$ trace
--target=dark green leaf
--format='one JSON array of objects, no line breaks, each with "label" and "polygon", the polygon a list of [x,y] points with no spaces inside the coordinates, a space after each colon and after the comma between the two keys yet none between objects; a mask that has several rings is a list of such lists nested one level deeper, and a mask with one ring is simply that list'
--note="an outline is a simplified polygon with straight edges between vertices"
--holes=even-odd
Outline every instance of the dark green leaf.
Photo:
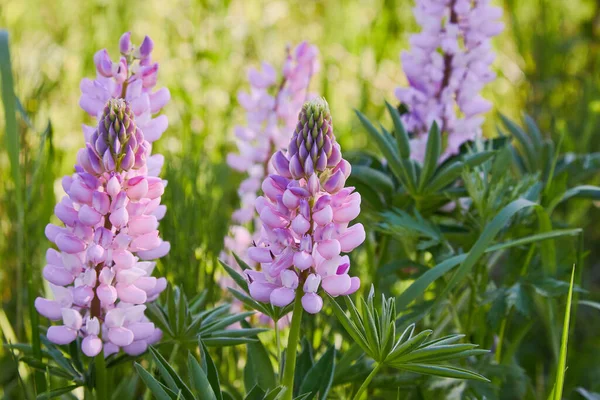
[{"label": "dark green leaf", "polygon": [[335,349],[332,345],[307,373],[300,387],[299,394],[310,394],[306,399],[313,399],[319,392],[319,399],[327,399],[327,396],[332,384],[335,371],[335,357],[336,353]]}]

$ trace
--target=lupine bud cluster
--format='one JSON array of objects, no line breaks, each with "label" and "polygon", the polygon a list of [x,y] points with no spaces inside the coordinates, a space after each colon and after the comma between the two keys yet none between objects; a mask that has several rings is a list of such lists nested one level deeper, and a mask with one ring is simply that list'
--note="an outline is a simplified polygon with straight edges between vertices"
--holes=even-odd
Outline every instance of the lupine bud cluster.
[{"label": "lupine bud cluster", "polygon": [[491,104],[481,96],[480,92],[485,85],[496,78],[490,67],[495,57],[491,47],[491,38],[499,34],[503,29],[503,23],[498,21],[502,15],[502,10],[489,4],[490,0],[417,0],[414,15],[422,28],[421,32],[412,36],[410,40],[412,48],[401,55],[402,65],[410,86],[406,88],[402,87],[396,89],[396,98],[407,106],[408,112],[401,117],[405,126],[414,136],[411,142],[411,155],[418,160],[424,159],[428,131],[435,120],[442,132],[447,134],[447,144],[444,155],[446,157],[457,153],[462,144],[481,135],[481,126],[484,119],[482,115],[490,109]]},{"label": "lupine bud cluster", "polygon": [[[128,102],[135,116],[137,125],[144,133],[145,140],[150,143],[158,140],[169,124],[166,115],[161,115],[154,118],[152,116],[160,111],[170,100],[170,92],[166,87],[153,92],[156,85],[159,64],[152,62],[151,54],[154,46],[153,42],[147,35],[139,47],[135,47],[131,42],[130,33],[126,32],[120,39],[119,46],[121,56],[117,62],[112,61],[106,49],[98,51],[93,58],[97,71],[97,76],[95,80],[83,79],[80,85],[81,92],[80,105],[83,110],[93,117],[100,118],[108,100],[112,98],[123,98]],[[97,128],[83,124],[84,134],[87,142]]]},{"label": "lupine bud cluster", "polygon": [[[62,186],[67,195],[55,206],[55,214],[63,226],[48,224],[45,235],[57,246],[48,250],[43,275],[48,282],[54,299],[36,298],[35,305],[39,313],[53,321],[62,321],[62,325],[51,326],[47,333],[48,339],[57,344],[68,344],[81,337],[82,352],[91,357],[104,350],[105,357],[122,349],[128,354],[137,355],[145,351],[148,345],[159,341],[163,333],[144,316],[145,303],[154,300],[166,287],[166,279],[151,276],[156,264],[154,260],[168,254],[170,245],[159,237],[158,224],[165,214],[167,208],[159,203],[166,183],[157,176],[162,165],[162,156],[149,156],[151,147],[138,123],[134,105],[117,95],[106,100],[96,129],[86,136],[86,147],[79,151],[74,175],[63,177]],[[101,59],[96,61],[98,71],[104,74],[119,74],[122,70]],[[122,50],[132,51],[128,42],[129,34],[125,34],[121,40]],[[149,55],[149,50],[142,45],[139,52]],[[132,75],[122,82],[135,81],[136,77]]]},{"label": "lupine bud cluster", "polygon": [[360,212],[361,196],[351,187],[343,187],[351,169],[350,164],[342,158],[340,148],[335,139],[329,107],[324,99],[318,98],[304,104],[286,154],[282,151],[275,153],[271,160],[275,173],[266,177],[262,184],[263,195],[256,200],[256,208],[263,226],[261,239],[247,251],[249,258],[260,264],[260,270],[246,270],[250,293],[256,300],[283,307],[294,301],[297,290],[303,290],[302,306],[309,313],[319,313],[324,302],[318,293],[319,287],[332,296],[347,295],[356,291],[360,285],[359,277],[350,277],[348,273],[350,265],[349,257],[341,254],[350,252],[365,240],[365,232],[362,224],[348,225]]},{"label": "lupine bud cluster", "polygon": [[238,190],[241,202],[240,208],[234,212],[233,219],[236,224],[230,228],[230,235],[225,238],[225,247],[230,253],[221,255],[233,266],[235,261],[230,254],[235,253],[253,265],[253,261],[247,258],[246,252],[253,239],[257,239],[260,229],[249,229],[242,225],[254,222],[256,216],[254,206],[262,179],[272,171],[269,165],[269,161],[274,152],[285,147],[289,139],[289,132],[293,130],[302,105],[309,95],[308,88],[312,76],[318,69],[318,49],[304,41],[293,50],[287,49],[287,57],[283,67],[282,76],[278,83],[276,70],[268,63],[263,62],[262,70],[250,69],[248,79],[251,85],[250,93],[242,92],[238,93],[238,100],[246,111],[247,126],[236,126],[235,131],[238,152],[227,155],[227,162],[233,168],[247,174],[247,178],[242,182]]}]

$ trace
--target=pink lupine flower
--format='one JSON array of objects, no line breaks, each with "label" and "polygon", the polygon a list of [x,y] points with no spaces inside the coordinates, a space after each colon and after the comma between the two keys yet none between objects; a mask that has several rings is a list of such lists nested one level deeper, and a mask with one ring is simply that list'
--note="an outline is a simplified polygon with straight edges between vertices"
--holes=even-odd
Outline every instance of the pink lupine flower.
[{"label": "pink lupine flower", "polygon": [[[55,208],[55,213],[63,226],[48,224],[45,235],[57,248],[48,250],[43,274],[53,293],[53,299],[37,298],[34,304],[39,313],[53,321],[62,321],[62,325],[50,326],[47,335],[49,340],[58,344],[67,344],[82,336],[82,351],[91,358],[104,350],[104,357],[122,350],[131,355],[142,354],[147,346],[160,340],[162,333],[144,315],[145,303],[155,300],[166,287],[166,279],[151,276],[156,264],[154,260],[168,254],[171,245],[159,238],[158,223],[167,209],[159,203],[166,183],[157,177],[164,159],[159,155],[150,156],[151,145],[139,124],[135,104],[121,97],[120,92],[113,92],[100,108],[99,122],[94,131],[86,134],[86,147],[79,150],[74,175],[64,177],[62,182],[66,195]],[[130,74],[126,68],[135,60],[148,63],[152,44],[148,37],[139,49],[133,49],[127,32],[121,39],[120,47],[124,56],[119,65],[112,64],[105,50],[96,54],[95,59],[99,77],[109,77],[114,80],[102,82],[117,82],[125,88],[139,80],[138,72]],[[147,123],[154,111],[147,109],[138,117]],[[82,102],[90,102],[84,90]]]},{"label": "pink lupine flower", "polygon": [[359,223],[349,227],[349,223],[360,214],[361,197],[352,187],[344,187],[351,170],[350,164],[342,158],[341,149],[335,138],[329,107],[324,99],[318,98],[304,104],[286,154],[282,150],[274,154],[271,161],[275,171],[263,180],[262,187],[264,195],[257,198],[255,206],[262,224],[262,236],[248,251],[248,257],[260,265],[260,270],[245,270],[251,296],[260,301],[283,307],[293,302],[297,290],[303,290],[302,305],[307,312],[314,314],[321,310],[323,301],[318,293],[319,287],[332,296],[347,295],[355,292],[360,287],[360,279],[348,274],[350,263],[349,257],[341,254],[350,252],[365,240],[364,227]]},{"label": "pink lupine flower", "polygon": [[[303,103],[309,97],[308,88],[312,76],[318,69],[318,51],[316,47],[303,42],[293,50],[287,48],[287,56],[282,69],[282,76],[278,79],[276,71],[269,63],[263,62],[261,70],[251,68],[248,73],[248,79],[251,86],[250,93],[242,92],[238,94],[238,101],[246,111],[247,125],[234,128],[238,152],[228,154],[227,161],[232,168],[248,175],[238,189],[240,200],[240,208],[233,213],[234,224],[230,229],[230,234],[225,239],[225,250],[221,257],[231,265],[237,265],[231,254],[234,253],[250,264],[255,264],[245,253],[253,240],[257,240],[260,235],[259,223],[254,206],[261,183],[265,176],[273,172],[270,160],[273,153],[285,147],[289,138],[289,132],[293,130]],[[222,283],[227,286],[231,283],[226,280]]]},{"label": "pink lupine flower", "polygon": [[410,40],[412,48],[401,55],[402,65],[410,86],[395,89],[398,100],[407,106],[408,112],[401,117],[407,130],[413,134],[411,142],[411,155],[414,159],[423,161],[429,128],[435,120],[448,137],[444,158],[457,153],[461,145],[480,136],[484,113],[491,109],[491,104],[481,96],[480,92],[485,85],[496,78],[490,67],[495,57],[491,49],[491,38],[499,34],[503,29],[503,23],[498,21],[503,14],[500,8],[491,6],[489,0],[418,0],[414,11],[415,17],[422,28],[421,32],[412,36]]}]

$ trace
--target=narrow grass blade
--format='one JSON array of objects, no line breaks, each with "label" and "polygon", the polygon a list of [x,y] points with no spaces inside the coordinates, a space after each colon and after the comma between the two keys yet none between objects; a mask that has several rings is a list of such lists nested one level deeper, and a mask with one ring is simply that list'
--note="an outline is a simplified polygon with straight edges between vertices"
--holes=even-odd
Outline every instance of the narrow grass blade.
[{"label": "narrow grass blade", "polygon": [[563,331],[559,356],[559,360],[557,369],[556,380],[554,390],[554,400],[561,400],[563,389],[566,370],[566,366],[567,348],[568,342],[570,321],[571,307],[573,292],[575,272],[575,265],[572,270],[569,292],[568,294],[563,327]]}]

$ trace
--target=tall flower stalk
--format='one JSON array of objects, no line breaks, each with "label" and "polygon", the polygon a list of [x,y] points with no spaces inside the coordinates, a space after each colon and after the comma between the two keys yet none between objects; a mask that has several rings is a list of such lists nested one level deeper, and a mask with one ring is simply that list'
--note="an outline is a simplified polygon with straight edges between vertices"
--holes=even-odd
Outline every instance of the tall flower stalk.
[{"label": "tall flower stalk", "polygon": [[[54,299],[36,298],[35,305],[39,313],[51,320],[63,323],[49,327],[47,337],[51,342],[63,345],[82,337],[81,346],[83,353],[90,357],[98,356],[96,364],[97,380],[102,380],[104,357],[122,350],[131,355],[142,354],[149,345],[160,340],[162,333],[144,315],[145,303],[154,300],[166,287],[166,279],[151,276],[157,259],[167,254],[171,246],[159,237],[158,222],[165,214],[167,208],[159,203],[166,183],[157,176],[162,164],[162,155],[151,156],[151,141],[157,139],[164,129],[156,129],[156,124],[166,124],[166,117],[151,118],[169,100],[166,88],[152,93],[159,64],[151,64],[152,41],[147,37],[139,48],[132,47],[127,32],[121,39],[121,61],[117,64],[111,62],[104,49],[95,55],[98,77],[95,81],[83,79],[81,105],[89,113],[98,117],[98,125],[92,130],[84,125],[86,144],[78,153],[74,174],[63,178],[62,185],[66,195],[55,208],[55,214],[62,225],[47,224],[46,236],[57,247],[48,249],[43,273],[54,295]],[[97,384],[98,396],[104,395],[102,384]]]},{"label": "tall flower stalk", "polygon": [[360,213],[361,196],[351,187],[344,187],[351,170],[350,164],[342,158],[341,149],[334,136],[332,119],[327,102],[322,97],[306,102],[300,113],[295,130],[286,151],[277,151],[270,160],[275,172],[265,178],[262,183],[263,196],[258,197],[255,204],[262,226],[261,236],[248,251],[248,257],[260,265],[260,270],[246,270],[250,294],[254,299],[281,307],[294,303],[283,378],[282,382],[290,392],[285,394],[291,399],[296,353],[303,310],[315,315],[322,309],[323,301],[318,292],[320,287],[331,296],[348,295],[355,292],[360,287],[360,279],[349,275],[350,260],[348,256],[341,254],[350,252],[365,240],[365,232],[362,224],[348,225]]},{"label": "tall flower stalk", "polygon": [[491,103],[483,98],[480,93],[484,86],[495,79],[495,75],[490,68],[495,56],[491,48],[491,39],[502,31],[505,26],[499,20],[503,14],[501,8],[490,6],[490,0],[417,0],[413,13],[422,30],[410,38],[411,50],[402,53],[401,58],[403,68],[410,86],[396,88],[396,98],[409,109],[402,117],[402,121],[407,130],[412,133],[411,148],[411,156],[421,162],[424,158],[428,132],[434,120],[447,137],[444,157],[456,154],[462,144],[480,136],[484,113],[491,109]]},{"label": "tall flower stalk", "polygon": [[286,146],[289,139],[289,133],[293,130],[302,105],[310,95],[308,89],[312,76],[318,69],[318,49],[306,42],[302,42],[295,49],[287,48],[287,55],[279,81],[275,69],[268,62],[263,62],[261,71],[253,68],[249,70],[248,79],[251,86],[250,92],[239,92],[238,101],[246,111],[246,126],[237,126],[235,129],[237,152],[228,154],[227,162],[234,169],[247,175],[238,190],[240,201],[240,208],[235,211],[232,217],[234,224],[230,228],[230,233],[225,239],[225,251],[222,256],[231,265],[237,265],[232,253],[238,254],[245,262],[254,265],[253,261],[247,257],[246,253],[253,241],[259,239],[260,227],[254,206],[261,183],[265,176],[273,172],[270,160],[273,154]]}]

